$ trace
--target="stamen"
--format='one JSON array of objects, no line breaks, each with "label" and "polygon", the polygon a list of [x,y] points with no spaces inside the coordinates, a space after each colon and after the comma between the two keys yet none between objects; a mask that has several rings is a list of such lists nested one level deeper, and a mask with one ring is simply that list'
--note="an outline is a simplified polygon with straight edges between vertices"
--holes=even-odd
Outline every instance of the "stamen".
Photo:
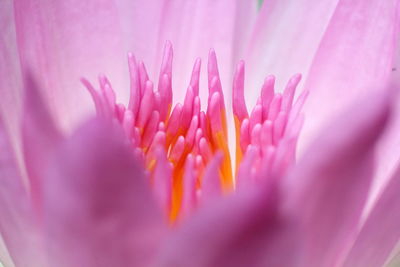
[{"label": "stamen", "polygon": [[197,207],[225,194],[244,187],[256,185],[279,174],[283,174],[290,165],[294,163],[296,144],[304,119],[301,110],[309,92],[303,91],[293,105],[296,89],[301,79],[301,74],[296,74],[289,80],[283,93],[276,93],[274,88],[275,76],[267,76],[263,83],[260,96],[250,115],[246,106],[244,93],[245,65],[244,61],[238,62],[233,81],[232,95],[233,114],[236,136],[236,170],[232,170],[231,157],[229,152],[226,110],[215,50],[211,49],[208,56],[208,96],[206,112],[201,109],[201,100],[199,96],[199,85],[201,70],[201,59],[196,58],[183,104],[178,103],[172,110],[172,68],[173,52],[171,42],[166,42],[157,87],[150,80],[143,62],[137,60],[133,54],[128,53],[128,61],[130,80],[130,95],[128,108],[116,102],[116,96],[111,84],[104,75],[99,76],[100,90],[96,90],[86,79],[80,79],[93,99],[98,116],[118,121],[132,144],[133,152],[142,158],[157,199],[170,221],[174,222],[189,215]]}]

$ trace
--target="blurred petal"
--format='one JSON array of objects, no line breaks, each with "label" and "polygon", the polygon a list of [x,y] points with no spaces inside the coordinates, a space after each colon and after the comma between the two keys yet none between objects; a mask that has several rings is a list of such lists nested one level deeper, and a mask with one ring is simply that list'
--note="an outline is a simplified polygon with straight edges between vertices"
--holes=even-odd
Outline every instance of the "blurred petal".
[{"label": "blurred petal", "polygon": [[388,80],[392,67],[395,51],[398,47],[399,27],[400,20],[399,11],[399,0],[393,0],[384,1],[378,0],[366,1],[362,0],[340,0],[323,38],[313,61],[305,86],[311,92],[305,106],[306,120],[300,140],[302,147],[306,147],[326,121],[330,119],[348,105],[368,91],[381,90]]},{"label": "blurred petal", "polygon": [[156,266],[169,267],[201,267],[205,266],[209,267],[226,266],[234,267],[245,266],[259,267],[266,266],[295,267],[298,260],[299,246],[298,232],[292,219],[280,213],[277,206],[278,200],[275,190],[268,190],[248,191],[244,190],[239,194],[217,201],[213,205],[201,210],[188,219],[181,227],[174,232],[164,245]]},{"label": "blurred petal", "polygon": [[45,228],[47,232],[48,248],[50,252],[50,265],[63,267],[78,266],[86,267],[97,266],[145,266],[152,259],[152,255],[163,234],[166,224],[159,209],[150,189],[150,185],[144,174],[144,170],[135,158],[132,150],[121,129],[117,129],[109,124],[96,120],[90,122],[76,132],[71,139],[67,140],[56,154],[54,158],[54,163],[47,173],[45,187]]},{"label": "blurred petal", "polygon": [[304,227],[306,253],[304,259],[304,266],[336,266],[352,241],[357,230],[358,225],[367,196],[371,179],[373,175],[374,145],[382,132],[387,121],[389,108],[388,94],[384,92],[378,94],[371,94],[362,101],[354,104],[353,108],[344,113],[316,139],[294,169],[286,182],[287,186],[288,208],[297,213]]},{"label": "blurred petal", "polygon": [[400,167],[399,167],[378,199],[361,230],[345,261],[344,267],[366,267],[383,266],[386,260],[389,258],[390,254],[400,239],[400,209],[399,211],[400,203]]},{"label": "blurred petal", "polygon": [[0,229],[2,237],[7,247],[8,251],[16,266],[24,266],[41,267],[45,266],[43,260],[41,240],[38,235],[35,218],[26,190],[22,182],[21,176],[19,174],[19,169],[13,157],[13,152],[4,128],[2,121],[0,119],[0,215]]},{"label": "blurred petal", "polygon": [[[380,193],[381,193],[384,187],[400,165],[400,140],[399,136],[400,128],[400,74],[398,70],[393,71],[393,77],[392,81],[393,91],[398,92],[394,95],[392,100],[394,104],[393,113],[384,134],[380,140],[377,147],[377,164],[376,173],[372,190],[369,199],[368,207],[365,212],[367,214]],[[398,52],[400,56],[400,48]]]},{"label": "blurred petal", "polygon": [[114,88],[118,89],[118,95],[127,99],[129,89],[128,76],[128,70],[126,62],[126,52],[122,47],[118,15],[118,11],[113,1],[99,0],[82,1],[76,0],[59,1],[45,0],[16,0],[14,4],[18,45],[18,49],[21,59],[22,70],[34,69],[44,87],[45,101],[50,103],[50,110],[54,111],[59,123],[65,128],[69,129],[79,121],[93,106],[89,95],[80,83],[79,78],[83,76],[91,80],[95,79],[99,72],[105,72],[113,83]]},{"label": "blurred petal", "polygon": [[[196,1],[175,0],[171,1],[145,0],[133,1],[118,0],[124,34],[129,37],[128,48],[148,66],[149,76],[155,79],[158,75],[161,64],[164,42],[170,40],[174,48],[174,60],[173,64],[175,69],[173,77],[174,100],[182,101],[191,76],[192,67],[197,57],[206,60],[210,48],[215,48],[220,63],[220,73],[223,87],[226,97],[230,97],[230,90],[235,61],[243,56],[243,50],[248,38],[257,13],[255,1],[240,0],[236,1],[225,0],[217,1],[212,0]],[[203,89],[200,90],[200,99],[207,99],[207,78],[203,69],[200,82]]]},{"label": "blurred petal", "polygon": [[388,263],[384,265],[387,267],[399,267],[400,265],[400,255],[399,250],[395,255],[386,262]]},{"label": "blurred petal", "polygon": [[42,178],[53,151],[62,139],[62,137],[55,124],[46,106],[41,97],[41,93],[37,85],[31,76],[27,75],[24,80],[24,103],[22,123],[23,152],[26,170],[29,178],[31,196],[36,209],[40,209],[41,205],[42,191]]},{"label": "blurred petal", "polygon": [[[13,267],[15,266],[9,254],[5,244],[2,237],[0,235],[0,266],[2,267],[4,266],[9,267]],[[4,265],[1,265],[2,264]]]},{"label": "blurred petal", "polygon": [[314,55],[316,51],[338,2],[338,0],[327,1],[309,0],[300,0],[296,1],[286,0],[265,0],[259,14],[253,33],[247,56],[248,62],[247,67],[249,71],[247,73],[246,85],[247,91],[246,95],[251,103],[255,103],[264,79],[267,75],[271,74],[276,76],[276,89],[282,92],[287,81],[296,73],[301,73],[306,79]]},{"label": "blurred petal", "polygon": [[9,0],[2,0],[0,3],[0,63],[0,113],[3,118],[6,129],[10,134],[11,142],[14,148],[17,152],[16,156],[18,161],[21,159],[21,151],[19,133],[19,125],[21,98],[22,79],[20,71],[19,57],[18,53],[14,20],[13,1]]}]

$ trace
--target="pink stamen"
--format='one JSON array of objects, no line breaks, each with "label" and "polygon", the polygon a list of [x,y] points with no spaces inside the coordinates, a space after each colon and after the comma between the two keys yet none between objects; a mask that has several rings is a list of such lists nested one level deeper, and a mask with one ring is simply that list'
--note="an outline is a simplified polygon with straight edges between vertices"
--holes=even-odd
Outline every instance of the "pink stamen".
[{"label": "pink stamen", "polygon": [[274,96],[274,91],[275,77],[271,75],[269,77],[268,75],[264,81],[261,91],[261,101],[263,109],[263,118],[264,120],[268,118],[268,116],[270,104],[271,103]]},{"label": "pink stamen", "polygon": [[244,61],[240,61],[236,70],[235,77],[234,75],[233,90],[233,101],[232,99],[233,107],[233,112],[236,117],[241,121],[246,118],[248,117],[248,113],[244,97],[244,76],[245,74]]},{"label": "pink stamen", "polygon": [[227,119],[224,98],[216,54],[212,48],[209,52],[207,69],[209,96],[207,100],[206,112],[201,109],[201,100],[199,96],[199,86],[201,67],[200,57],[195,61],[183,104],[177,103],[172,110],[172,70],[173,52],[171,42],[166,42],[157,87],[150,80],[143,62],[137,61],[134,55],[129,52],[128,59],[130,82],[130,95],[128,107],[116,102],[116,96],[111,84],[104,75],[99,76],[100,90],[96,90],[86,79],[80,79],[91,95],[96,108],[97,115],[120,123],[132,145],[133,153],[142,159],[154,187],[154,191],[161,206],[173,222],[180,216],[187,216],[195,208],[238,187],[251,186],[285,172],[295,159],[296,144],[305,118],[301,112],[308,93],[303,91],[293,105],[297,87],[301,79],[301,74],[294,75],[288,82],[283,94],[275,92],[275,76],[266,76],[257,103],[249,116],[245,100],[245,64],[243,60],[238,63],[233,79],[232,96],[233,113],[236,128],[237,160],[237,174],[233,176],[227,136]]},{"label": "pink stamen", "polygon": [[202,203],[205,203],[210,202],[214,199],[220,196],[221,196],[222,191],[222,187],[221,182],[219,176],[219,169],[222,162],[223,154],[219,152],[218,152],[207,166],[203,177],[201,191],[201,199]]},{"label": "pink stamen", "polygon": [[183,185],[184,191],[183,189],[182,206],[182,212],[184,216],[189,214],[196,206],[197,199],[196,188],[196,172],[193,170],[195,169],[194,158],[192,154],[189,154],[186,160],[185,167],[185,172],[184,176]]},{"label": "pink stamen", "polygon": [[141,102],[137,121],[137,125],[143,130],[145,126],[151,115],[152,111],[154,107],[154,101],[153,84],[151,81],[147,81],[145,85],[145,89],[143,97]]}]

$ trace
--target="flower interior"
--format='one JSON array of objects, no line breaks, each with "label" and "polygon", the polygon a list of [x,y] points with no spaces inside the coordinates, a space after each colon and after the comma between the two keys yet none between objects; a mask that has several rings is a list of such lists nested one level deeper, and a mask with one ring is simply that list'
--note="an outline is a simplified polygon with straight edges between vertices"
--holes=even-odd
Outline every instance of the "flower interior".
[{"label": "flower interior", "polygon": [[173,107],[172,70],[173,52],[171,42],[166,42],[157,88],[149,78],[144,63],[136,60],[133,54],[127,54],[130,74],[130,97],[128,107],[116,103],[116,95],[108,79],[104,76],[99,77],[100,90],[96,90],[86,79],[81,80],[92,96],[98,116],[117,121],[123,128],[132,145],[132,149],[142,160],[147,171],[150,182],[161,205],[172,222],[191,213],[193,209],[210,198],[231,192],[249,184],[257,184],[281,174],[294,162],[297,141],[303,122],[301,109],[307,96],[307,91],[303,91],[294,103],[295,90],[301,78],[300,74],[293,75],[282,94],[274,91],[275,80],[273,76],[266,77],[256,104],[249,115],[244,98],[244,62],[240,61],[235,72],[232,93],[233,115],[236,133],[235,169],[229,152],[226,108],[215,51],[210,49],[207,68],[209,94],[206,111],[202,110],[199,95],[199,86],[201,63],[199,57],[195,62],[183,104],[179,103]]}]

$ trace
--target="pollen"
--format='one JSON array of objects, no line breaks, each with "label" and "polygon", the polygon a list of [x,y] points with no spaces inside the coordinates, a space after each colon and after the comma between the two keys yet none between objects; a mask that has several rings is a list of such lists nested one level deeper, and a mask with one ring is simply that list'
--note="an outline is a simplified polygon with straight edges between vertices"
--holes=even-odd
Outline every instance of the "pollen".
[{"label": "pollen", "polygon": [[228,142],[228,119],[215,51],[211,49],[208,58],[208,97],[206,111],[202,110],[199,95],[199,83],[201,71],[201,59],[197,59],[194,64],[191,77],[183,103],[177,103],[173,108],[172,71],[173,50],[170,42],[166,42],[157,88],[149,78],[144,63],[136,60],[134,54],[128,53],[128,61],[130,76],[130,97],[128,106],[116,103],[116,94],[106,76],[99,76],[99,91],[87,79],[82,79],[94,102],[98,116],[117,121],[123,129],[131,143],[133,151],[142,161],[158,202],[171,222],[187,216],[200,205],[221,195],[228,194],[243,187],[256,185],[285,172],[295,160],[296,144],[303,122],[302,107],[307,96],[307,91],[303,91],[294,103],[296,88],[302,78],[298,73],[290,79],[283,93],[277,93],[274,88],[275,80],[274,76],[268,76],[262,85],[260,97],[249,115],[244,98],[245,65],[243,61],[239,61],[234,77],[232,91],[233,119],[235,127],[236,144],[235,159],[231,158]]}]

